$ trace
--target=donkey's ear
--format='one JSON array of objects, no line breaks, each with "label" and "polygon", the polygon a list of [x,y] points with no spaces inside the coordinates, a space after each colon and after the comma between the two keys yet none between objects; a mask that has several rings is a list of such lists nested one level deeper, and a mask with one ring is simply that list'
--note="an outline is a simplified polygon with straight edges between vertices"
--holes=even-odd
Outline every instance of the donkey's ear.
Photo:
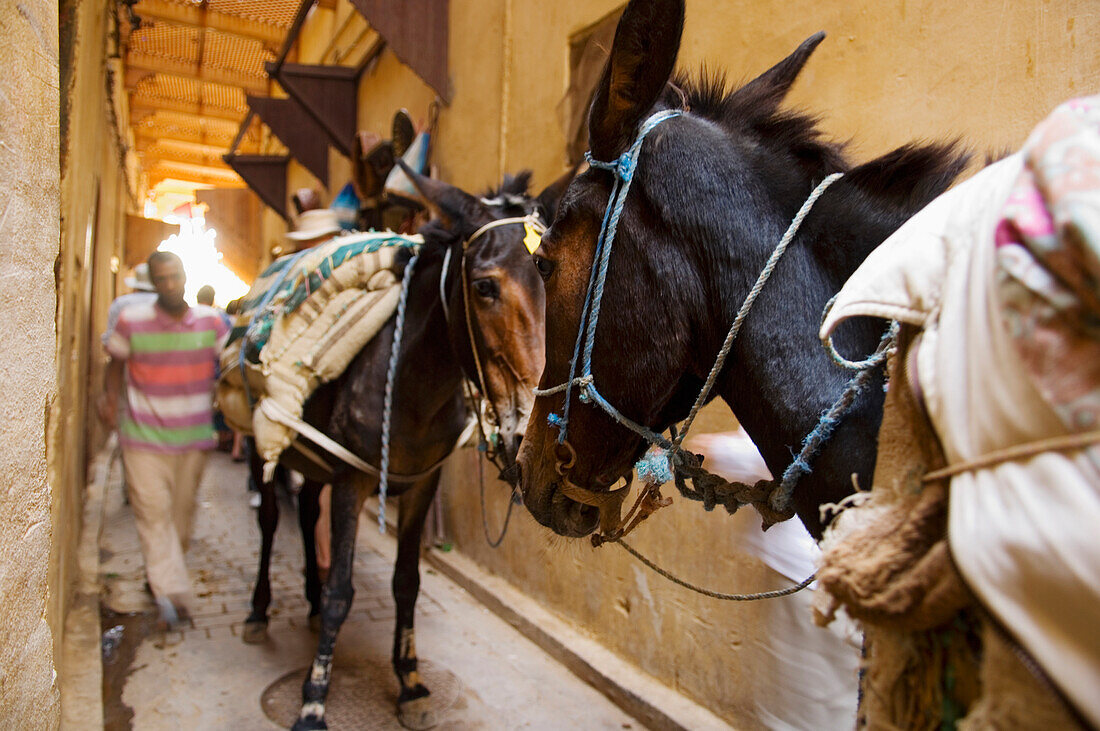
[{"label": "donkey's ear", "polygon": [[820,31],[802,42],[798,48],[786,58],[735,92],[732,98],[739,108],[749,110],[753,116],[764,117],[770,116],[777,110],[812,53],[825,37],[825,31]]},{"label": "donkey's ear", "polygon": [[449,226],[458,221],[473,218],[481,205],[475,197],[456,187],[435,179],[417,173],[398,158],[397,163],[408,177],[421,196],[422,201],[435,217],[442,218]]},{"label": "donkey's ear", "polygon": [[672,73],[678,53],[684,20],[684,0],[631,0],[618,24],[610,56],[594,96],[589,116],[589,144],[594,158],[606,161],[612,160],[630,144],[638,125],[657,101]]},{"label": "donkey's ear", "polygon": [[555,217],[558,204],[567,187],[575,176],[578,166],[574,166],[563,175],[554,181],[537,196],[536,201],[540,215],[548,226]]}]

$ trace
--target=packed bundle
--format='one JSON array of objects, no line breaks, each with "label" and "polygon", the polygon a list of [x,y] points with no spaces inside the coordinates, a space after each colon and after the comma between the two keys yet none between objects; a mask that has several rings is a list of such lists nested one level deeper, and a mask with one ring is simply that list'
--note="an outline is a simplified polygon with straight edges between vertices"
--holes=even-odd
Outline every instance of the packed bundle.
[{"label": "packed bundle", "polygon": [[260,276],[242,302],[241,310],[220,360],[221,372],[217,387],[217,402],[231,428],[255,437],[257,453],[271,469],[298,434],[286,422],[301,419],[304,404],[319,385],[339,377],[357,354],[378,332],[395,312],[400,292],[397,261],[399,250],[420,246],[421,236],[405,236],[386,231],[340,236],[324,244],[278,259]]}]

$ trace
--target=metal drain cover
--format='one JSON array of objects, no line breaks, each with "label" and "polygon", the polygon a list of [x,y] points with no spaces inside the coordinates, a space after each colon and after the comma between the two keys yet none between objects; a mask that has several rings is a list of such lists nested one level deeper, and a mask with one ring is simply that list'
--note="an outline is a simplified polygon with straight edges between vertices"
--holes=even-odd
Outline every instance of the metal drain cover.
[{"label": "metal drain cover", "polygon": [[[398,685],[389,662],[347,666],[338,664],[334,666],[326,706],[326,721],[331,731],[351,731],[383,729],[402,729],[396,718],[396,700]],[[448,729],[481,728],[467,713],[468,706],[458,679],[450,672],[421,659],[417,665],[423,682],[431,691],[431,700],[442,725]],[[301,687],[307,673],[308,666],[285,674],[266,688],[261,696],[261,706],[266,716],[283,728],[289,728],[297,719],[301,704]]]}]

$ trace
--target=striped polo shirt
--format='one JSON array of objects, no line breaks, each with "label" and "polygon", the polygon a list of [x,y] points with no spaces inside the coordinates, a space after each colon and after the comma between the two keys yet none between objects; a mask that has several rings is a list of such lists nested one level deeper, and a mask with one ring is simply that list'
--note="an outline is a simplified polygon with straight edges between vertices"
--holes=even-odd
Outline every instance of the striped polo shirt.
[{"label": "striped polo shirt", "polygon": [[212,448],[215,444],[213,420],[213,391],[217,358],[229,330],[216,309],[200,305],[190,307],[181,319],[175,319],[154,302],[130,305],[123,310],[114,331],[108,339],[107,350],[114,358],[127,361],[127,412],[120,421],[119,433],[122,446],[162,452],[177,452]]}]

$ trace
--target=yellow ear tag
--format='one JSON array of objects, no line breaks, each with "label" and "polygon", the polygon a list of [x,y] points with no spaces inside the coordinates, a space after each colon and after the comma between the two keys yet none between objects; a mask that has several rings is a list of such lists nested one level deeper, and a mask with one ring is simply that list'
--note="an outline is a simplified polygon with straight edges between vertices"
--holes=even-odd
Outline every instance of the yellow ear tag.
[{"label": "yellow ear tag", "polygon": [[533,254],[540,245],[541,243],[541,236],[530,222],[525,222],[525,236],[523,242],[529,253]]}]

